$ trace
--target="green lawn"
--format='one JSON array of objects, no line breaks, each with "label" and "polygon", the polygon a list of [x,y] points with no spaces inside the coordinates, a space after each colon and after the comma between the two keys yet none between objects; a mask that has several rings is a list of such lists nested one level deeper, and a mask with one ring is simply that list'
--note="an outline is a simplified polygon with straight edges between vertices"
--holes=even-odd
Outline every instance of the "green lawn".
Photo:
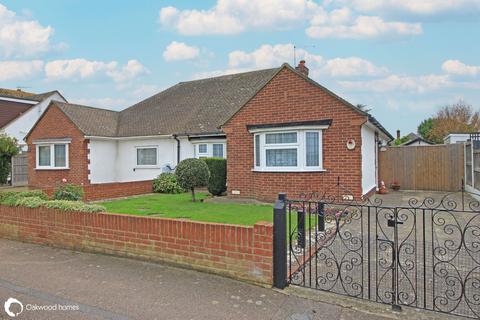
[{"label": "green lawn", "polygon": [[[147,216],[154,216],[170,218],[181,218],[201,221],[223,223],[246,225],[252,225],[259,221],[273,221],[273,206],[269,205],[239,204],[234,203],[192,202],[190,193],[173,195],[167,194],[157,194],[100,203],[106,207],[108,212]],[[198,193],[196,199],[202,199],[206,198],[206,194]]]}]

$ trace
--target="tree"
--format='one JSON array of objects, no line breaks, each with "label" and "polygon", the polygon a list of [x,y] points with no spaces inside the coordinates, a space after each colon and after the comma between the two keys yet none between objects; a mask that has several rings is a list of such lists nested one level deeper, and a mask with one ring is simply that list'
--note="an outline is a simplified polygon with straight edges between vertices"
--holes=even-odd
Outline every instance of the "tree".
[{"label": "tree", "polygon": [[451,105],[447,105],[441,108],[434,116],[423,121],[418,128],[418,133],[424,138],[435,143],[443,143],[443,139],[450,133],[470,133],[480,131],[480,116],[479,112],[473,110],[472,106],[463,101],[460,101]]},{"label": "tree", "polygon": [[433,127],[433,124],[434,122],[432,118],[429,118],[421,122],[417,129],[418,134],[423,138],[427,140],[429,140],[429,136],[431,131]]},{"label": "tree", "polygon": [[0,184],[4,184],[7,183],[8,176],[11,170],[11,157],[19,153],[20,149],[16,139],[2,134],[0,136]]},{"label": "tree", "polygon": [[186,159],[180,162],[176,168],[175,173],[177,177],[177,182],[183,189],[187,190],[191,190],[192,196],[192,201],[195,202],[195,188],[207,186],[210,177],[210,173],[207,164],[203,160],[199,159],[189,158],[191,159]]}]

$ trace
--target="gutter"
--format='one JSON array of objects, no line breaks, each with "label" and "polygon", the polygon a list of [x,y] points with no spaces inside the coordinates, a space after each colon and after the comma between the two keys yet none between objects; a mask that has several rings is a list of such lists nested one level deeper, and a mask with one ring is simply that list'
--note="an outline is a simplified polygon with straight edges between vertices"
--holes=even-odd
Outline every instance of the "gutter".
[{"label": "gutter", "polygon": [[181,148],[180,141],[177,136],[176,134],[172,135],[172,136],[177,142],[177,165],[179,164],[180,160],[180,154]]}]

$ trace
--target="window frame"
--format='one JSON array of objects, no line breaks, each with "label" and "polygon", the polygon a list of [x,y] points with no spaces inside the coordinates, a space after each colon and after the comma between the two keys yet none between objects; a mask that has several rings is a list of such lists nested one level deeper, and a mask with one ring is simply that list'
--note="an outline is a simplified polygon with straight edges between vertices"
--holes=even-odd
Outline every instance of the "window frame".
[{"label": "window frame", "polygon": [[[135,165],[136,167],[134,168],[159,168],[159,149],[158,145],[149,145],[145,146],[135,146]],[[155,149],[156,151],[156,164],[152,165],[145,165],[139,164],[138,154],[138,150],[141,149]]]},{"label": "window frame", "polygon": [[[205,158],[209,157],[209,152],[208,143],[200,143],[198,144],[197,145],[197,156],[200,160],[200,158]],[[200,147],[201,145],[205,145],[206,147],[206,151],[204,152],[200,152]]]},{"label": "window frame", "polygon": [[[273,130],[261,130],[253,132],[254,152],[253,171],[266,172],[313,172],[326,171],[323,167],[323,138],[322,140],[324,127],[320,128],[297,128],[293,129],[289,128],[276,128]],[[266,162],[267,160],[267,150],[271,150],[274,149],[297,149],[297,166],[267,166]],[[307,166],[306,145],[306,135],[311,132],[318,133],[319,147],[319,166]],[[297,135],[297,143],[266,143],[266,134],[285,133],[291,133],[296,131]],[[259,150],[260,157],[259,161],[260,165],[257,165],[258,162],[256,149],[257,147],[257,135],[260,143]]]},{"label": "window frame", "polygon": [[[225,143],[213,143],[211,144],[212,150],[212,157],[221,158],[225,158],[224,154],[225,152]],[[214,151],[215,153],[215,145],[220,145],[221,147],[221,151],[222,155],[220,156],[215,156]]]},{"label": "window frame", "polygon": [[[69,142],[61,141],[53,142],[37,143],[35,144],[36,152],[36,170],[69,170]],[[55,145],[65,145],[65,166],[56,166],[55,155]],[[50,165],[46,166],[44,165],[40,165],[40,155],[39,151],[40,147],[50,147]]]},{"label": "window frame", "polygon": [[[194,148],[194,158],[200,159],[203,158],[209,158],[214,157],[213,152],[213,145],[217,144],[222,146],[223,159],[227,159],[227,151],[226,140],[222,139],[223,140],[217,139],[219,140],[210,139],[206,140],[196,141],[192,143]],[[207,152],[205,153],[199,153],[199,145],[207,145]]]}]

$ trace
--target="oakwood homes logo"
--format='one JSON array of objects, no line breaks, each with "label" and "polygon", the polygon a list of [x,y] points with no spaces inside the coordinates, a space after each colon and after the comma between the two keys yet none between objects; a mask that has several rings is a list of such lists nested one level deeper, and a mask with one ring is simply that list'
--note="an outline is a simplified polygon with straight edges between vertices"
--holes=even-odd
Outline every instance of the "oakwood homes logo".
[{"label": "oakwood homes logo", "polygon": [[[8,316],[13,318],[18,316],[19,315],[23,312],[24,308],[23,304],[18,300],[14,298],[9,298],[4,304],[4,309]],[[14,306],[19,306],[20,308],[20,310],[18,311],[16,310],[19,308],[14,308]],[[14,311],[17,311],[16,314]]]}]

